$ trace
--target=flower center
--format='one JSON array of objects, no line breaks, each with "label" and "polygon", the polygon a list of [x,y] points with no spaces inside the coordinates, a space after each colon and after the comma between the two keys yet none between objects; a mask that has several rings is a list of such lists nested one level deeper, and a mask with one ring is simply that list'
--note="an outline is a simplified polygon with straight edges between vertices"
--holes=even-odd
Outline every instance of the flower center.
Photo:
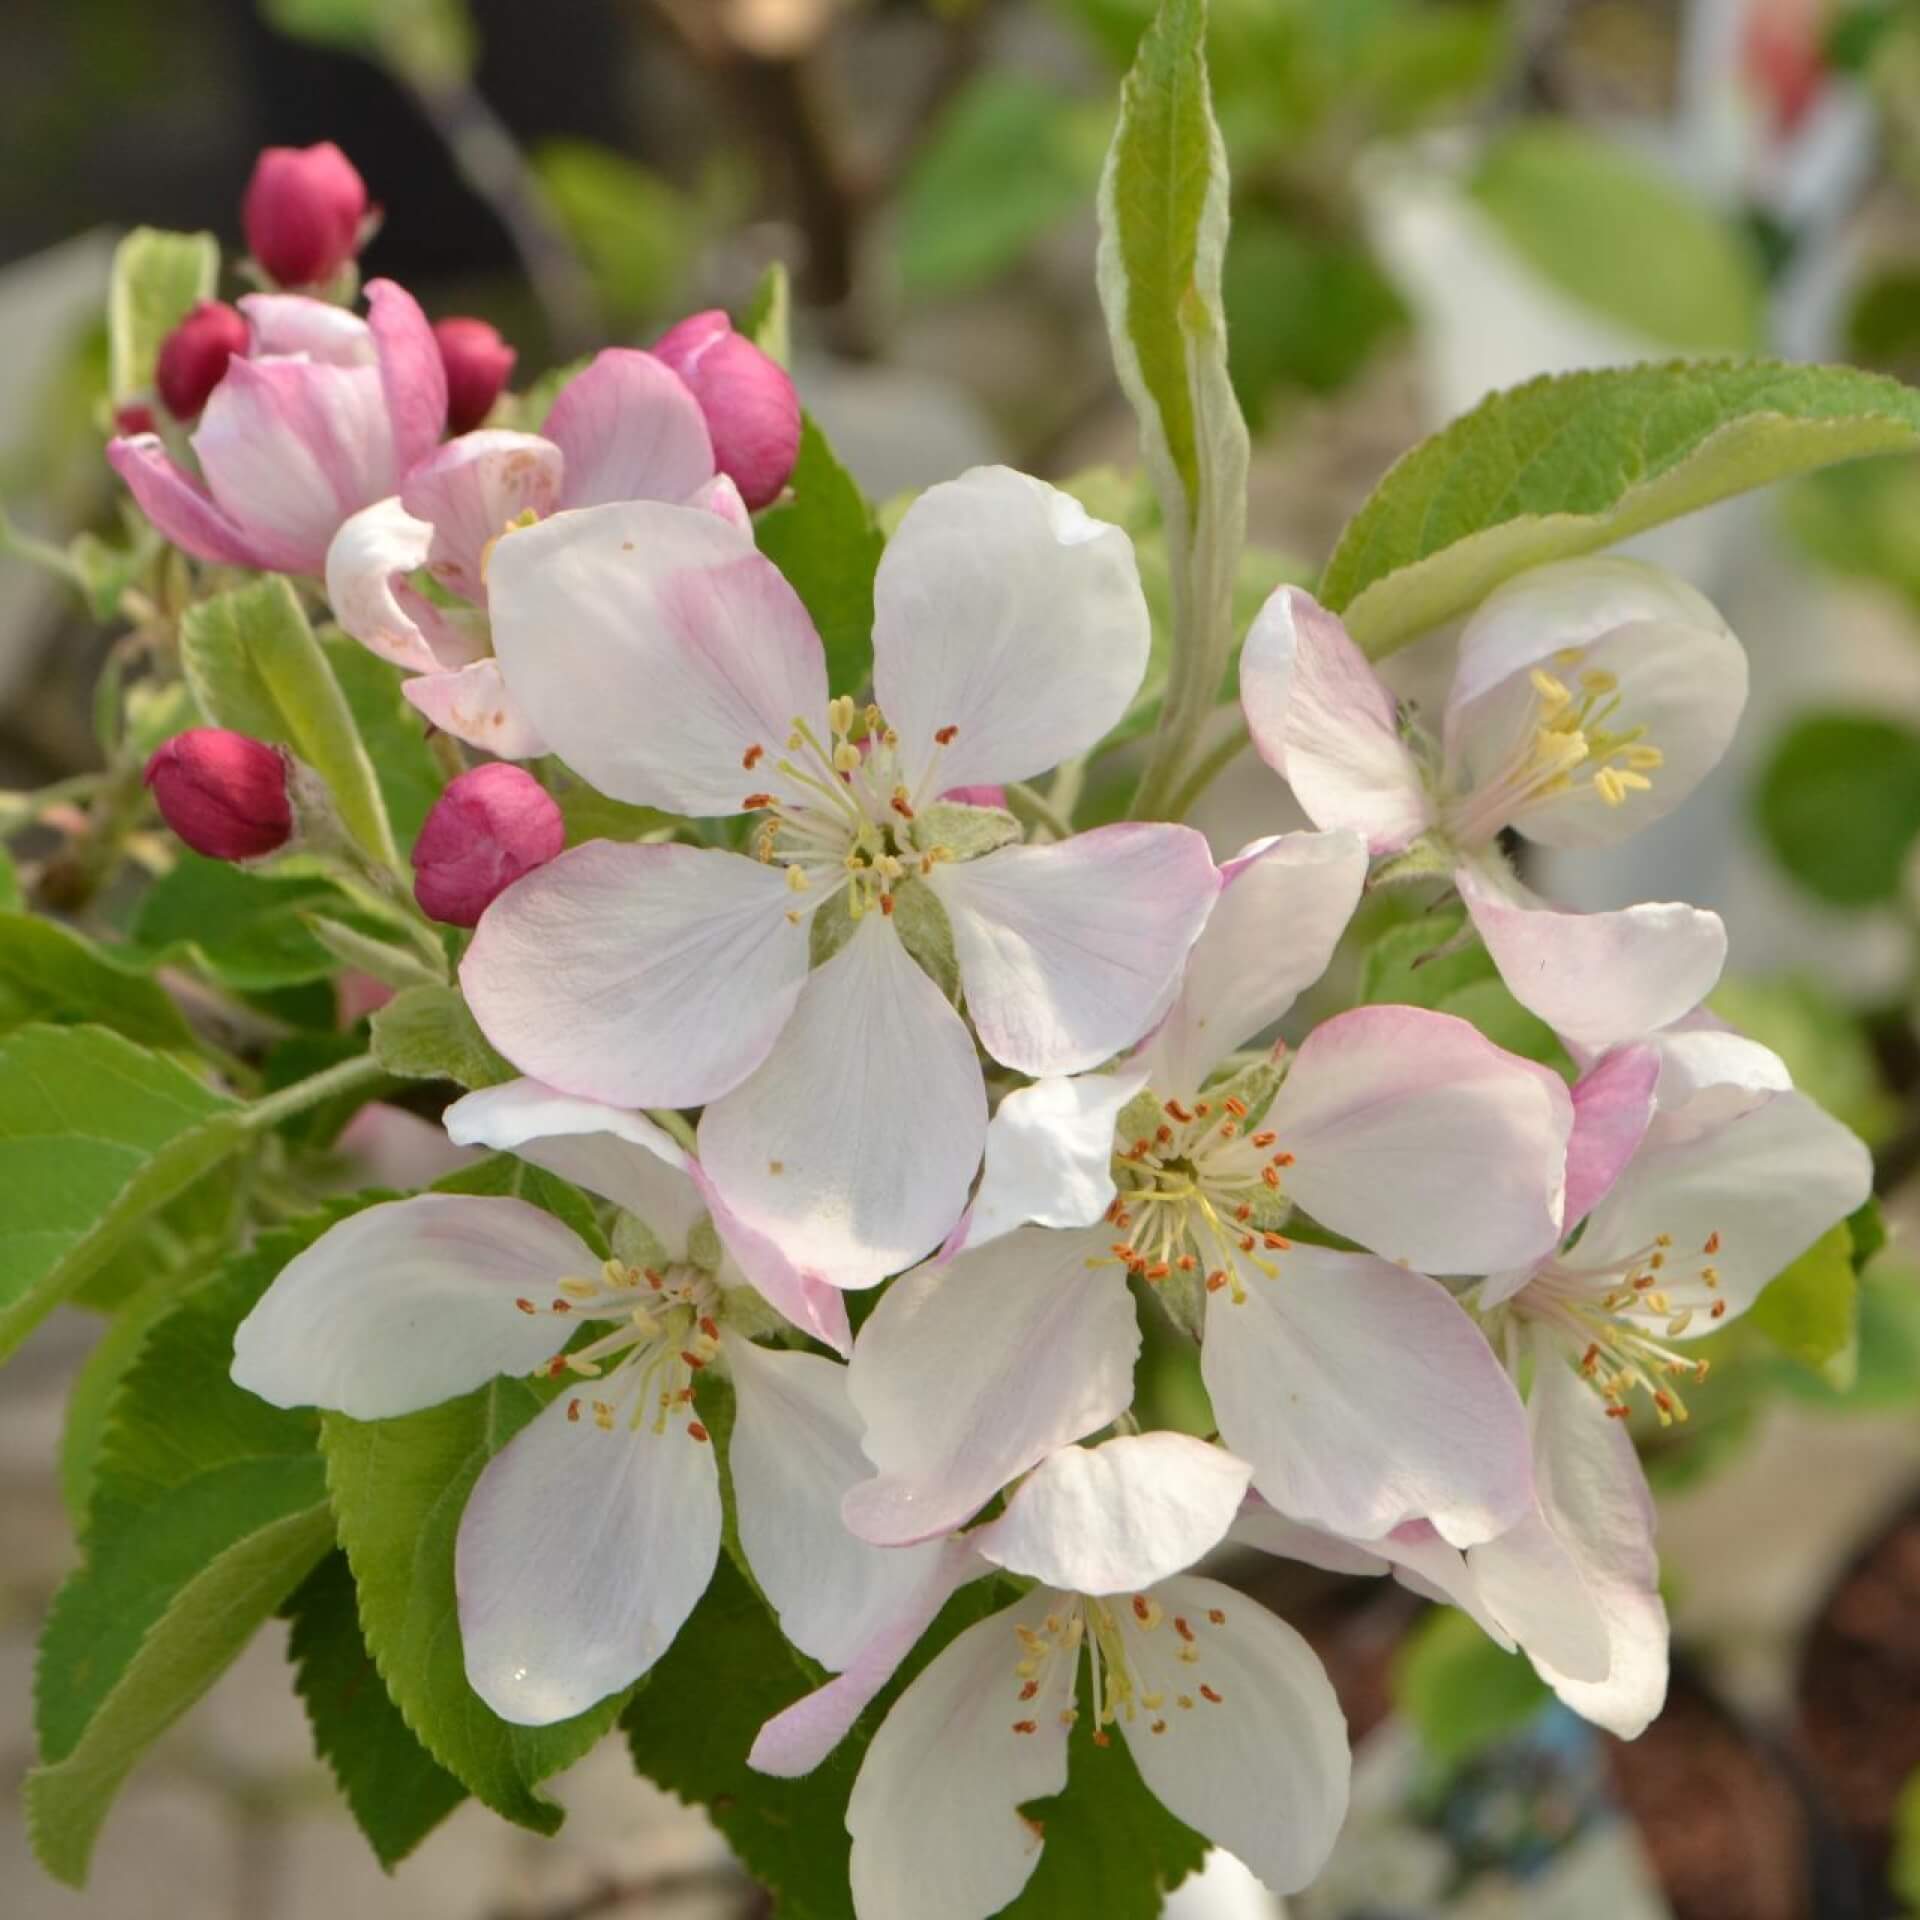
[{"label": "flower center", "polygon": [[1191,1109],[1176,1099],[1161,1100],[1153,1132],[1117,1140],[1112,1172],[1118,1191],[1106,1218],[1123,1236],[1110,1250],[1116,1259],[1148,1283],[1158,1285],[1172,1274],[1203,1275],[1209,1293],[1227,1289],[1236,1305],[1244,1301],[1243,1263],[1274,1279],[1279,1268],[1266,1254],[1286,1251],[1291,1245],[1277,1230],[1291,1210],[1281,1175],[1294,1161],[1270,1129],[1248,1129],[1249,1106],[1234,1093],[1198,1100]]},{"label": "flower center", "polygon": [[612,1329],[581,1348],[558,1351],[542,1371],[554,1378],[570,1374],[595,1383],[593,1392],[568,1399],[567,1419],[611,1433],[623,1424],[632,1433],[647,1425],[657,1436],[681,1420],[690,1439],[704,1444],[710,1435],[694,1413],[694,1378],[719,1352],[720,1291],[711,1273],[689,1265],[674,1265],[662,1271],[608,1260],[596,1276],[561,1278],[546,1306],[523,1296],[514,1303],[522,1313],[613,1323]]},{"label": "flower center", "polygon": [[[1071,1728],[1080,1716],[1075,1700],[1081,1650],[1085,1649],[1092,1664],[1091,1689],[1095,1718],[1093,1740],[1102,1747],[1110,1744],[1109,1728],[1118,1721],[1131,1725],[1144,1716],[1150,1735],[1166,1732],[1168,1705],[1176,1712],[1194,1712],[1199,1702],[1221,1706],[1226,1696],[1201,1677],[1205,1628],[1225,1626],[1225,1610],[1211,1608],[1204,1617],[1168,1616],[1152,1593],[1136,1593],[1126,1600],[1063,1594],[1038,1629],[1016,1622],[1014,1733],[1028,1736],[1040,1730],[1033,1704],[1043,1695],[1065,1703],[1053,1709],[1060,1725]],[[1176,1672],[1167,1679],[1150,1670],[1149,1655],[1163,1627],[1169,1629],[1166,1645]],[[1130,1649],[1122,1617],[1130,1618],[1138,1642]]]},{"label": "flower center", "polygon": [[1630,793],[1650,790],[1651,776],[1665,761],[1660,748],[1646,741],[1646,727],[1619,725],[1619,682],[1612,672],[1581,667],[1586,650],[1572,647],[1555,654],[1554,663],[1574,684],[1541,666],[1530,671],[1532,699],[1519,732],[1519,742],[1494,775],[1448,806],[1445,825],[1456,845],[1470,849],[1490,843],[1504,827],[1516,824],[1532,811],[1584,789],[1610,808],[1622,806]]}]

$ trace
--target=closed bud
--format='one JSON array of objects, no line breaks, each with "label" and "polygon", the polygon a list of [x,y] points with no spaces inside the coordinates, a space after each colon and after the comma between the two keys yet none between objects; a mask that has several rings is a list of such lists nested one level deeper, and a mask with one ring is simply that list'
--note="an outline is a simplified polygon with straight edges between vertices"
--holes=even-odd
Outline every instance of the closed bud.
[{"label": "closed bud", "polygon": [[238,733],[218,728],[193,728],[165,742],[151,755],[144,777],[168,826],[192,849],[212,858],[233,861],[259,858],[285,846],[294,832],[287,757],[280,749]]},{"label": "closed bud", "polygon": [[777,498],[792,472],[800,444],[801,418],[798,396],[786,371],[731,325],[724,311],[712,310],[685,318],[650,349],[692,390],[706,420],[718,469],[733,479],[748,507],[756,510]]},{"label": "closed bud", "polygon": [[270,147],[260,153],[243,200],[242,217],[248,247],[257,265],[281,287],[306,287],[328,282],[357,254],[368,212],[365,183],[342,151],[329,141],[303,149]]},{"label": "closed bud", "polygon": [[427,816],[414,847],[415,897],[424,914],[444,924],[473,927],[493,900],[517,879],[554,858],[564,845],[564,825],[558,805],[533,776],[510,762],[493,762],[473,769],[452,780]]},{"label": "closed bud", "polygon": [[446,373],[448,396],[448,430],[456,435],[478,428],[487,418],[510,376],[518,355],[493,326],[475,317],[451,317],[435,323],[433,331]]},{"label": "closed bud", "polygon": [[188,422],[198,417],[234,355],[245,356],[249,343],[248,323],[236,308],[219,301],[203,300],[165,337],[156,362],[155,386],[162,403],[175,419]]}]

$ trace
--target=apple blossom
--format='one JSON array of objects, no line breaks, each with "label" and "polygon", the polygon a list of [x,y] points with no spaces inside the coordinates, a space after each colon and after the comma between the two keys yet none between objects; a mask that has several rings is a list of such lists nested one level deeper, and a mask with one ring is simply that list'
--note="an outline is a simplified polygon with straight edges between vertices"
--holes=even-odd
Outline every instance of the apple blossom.
[{"label": "apple blossom", "polygon": [[143,778],[168,826],[189,846],[207,857],[230,861],[260,858],[283,848],[294,835],[294,818],[289,789],[290,761],[282,749],[227,729],[203,727],[188,729],[162,743],[149,758]]},{"label": "apple blossom", "polygon": [[566,828],[558,804],[533,776],[507,762],[493,762],[467,770],[449,783],[426,816],[412,852],[415,897],[423,913],[446,924],[473,927],[487,906],[509,885],[560,853]]},{"label": "apple blossom", "polygon": [[1466,625],[1438,742],[1411,728],[1337,618],[1296,588],[1280,588],[1255,620],[1242,655],[1242,700],[1255,745],[1318,826],[1362,832],[1375,856],[1430,851],[1435,870],[1450,870],[1476,927],[1513,995],[1572,1044],[1602,1048],[1664,1027],[1696,1006],[1717,980],[1727,944],[1718,916],[1677,903],[1644,904],[1613,912],[1574,915],[1547,907],[1518,882],[1498,851],[1506,829],[1551,847],[1609,846],[1676,807],[1723,755],[1746,700],[1746,657],[1711,605],[1683,582],[1636,562],[1615,558],[1560,562],[1522,575],[1490,595]]},{"label": "apple blossom", "polygon": [[997,1061],[1029,1073],[1090,1067],[1137,1038],[1163,1012],[1218,881],[1203,839],[1181,826],[1123,824],[1042,846],[1015,846],[1011,817],[937,802],[947,789],[1023,779],[1092,745],[1124,711],[1146,666],[1149,621],[1128,541],[1049,486],[1004,469],[982,469],[922,494],[889,542],[875,582],[875,708],[828,698],[823,648],[796,594],[745,533],[708,514],[639,501],[558,516],[500,541],[490,571],[495,639],[508,686],[535,728],[579,772],[612,797],[699,815],[756,814],[747,853],[689,846],[588,843],[529,876],[488,909],[461,969],[468,1003],[493,1045],[552,1085],[618,1104],[702,1105],[701,1157],[730,1205],[806,1270],[844,1287],[870,1285],[936,1247],[961,1213],[986,1135],[986,1100],[973,1036],[922,960],[954,969],[980,1042]]},{"label": "apple blossom", "polygon": [[390,281],[374,280],[368,287],[366,320],[323,302],[294,295],[251,295],[240,300],[251,334],[249,352],[232,356],[211,392],[190,442],[201,472],[197,478],[178,466],[154,432],[114,438],[107,456],[153,524],[174,544],[209,564],[318,575],[336,531],[360,509],[391,494],[405,472],[428,455],[442,436],[446,411],[446,379],[428,322],[411,295]]},{"label": "apple blossom", "polygon": [[[1531,1499],[1521,1407],[1483,1338],[1441,1285],[1395,1261],[1442,1273],[1475,1273],[1496,1246],[1543,1253],[1559,1241],[1572,1103],[1557,1076],[1502,1052],[1461,1021],[1418,1008],[1364,1007],[1321,1024],[1282,1069],[1262,1059],[1214,1084],[1208,1077],[1322,971],[1358,895],[1366,854],[1352,834],[1299,834],[1256,845],[1233,863],[1173,1006],[1154,1038],[1115,1073],[1041,1082],[1006,1096],[991,1124],[982,1187],[950,1261],[926,1264],[895,1283],[862,1328],[849,1379],[878,1476],[848,1496],[848,1524],[876,1543],[919,1539],[957,1524],[1023,1469],[1116,1418],[1130,1403],[1139,1335],[1126,1277],[1137,1274],[1202,1341],[1202,1364],[1225,1442],[1250,1463],[1261,1491],[1290,1514],[1366,1538],[1428,1515],[1456,1542],[1488,1538],[1518,1517]],[[1372,1251],[1347,1253],[1287,1238],[1294,1207]]]},{"label": "apple blossom", "polygon": [[687,317],[656,341],[651,352],[676,372],[695,395],[707,420],[718,468],[735,482],[748,507],[757,510],[777,499],[794,468],[801,439],[801,408],[792,382],[785,369],[732,326],[726,313],[716,309]]}]

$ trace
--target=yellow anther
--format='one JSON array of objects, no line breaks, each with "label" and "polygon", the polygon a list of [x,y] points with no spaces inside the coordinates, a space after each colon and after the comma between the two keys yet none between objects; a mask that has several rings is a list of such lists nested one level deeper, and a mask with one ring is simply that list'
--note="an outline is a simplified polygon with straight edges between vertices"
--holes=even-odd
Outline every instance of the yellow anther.
[{"label": "yellow anther", "polygon": [[1626,765],[1630,768],[1645,772],[1656,770],[1664,766],[1664,755],[1661,749],[1651,745],[1637,744],[1626,749],[1624,756]]},{"label": "yellow anther", "polygon": [[1551,709],[1558,709],[1571,703],[1572,694],[1565,684],[1543,669],[1536,667],[1530,671],[1530,682],[1544,703]]},{"label": "yellow anther", "polygon": [[833,763],[836,770],[844,774],[850,774],[858,770],[862,764],[863,757],[858,747],[847,741],[843,741],[833,750]]},{"label": "yellow anther", "polygon": [[810,883],[806,870],[797,865],[787,867],[786,876],[786,883],[790,892],[801,893],[807,891]]},{"label": "yellow anther", "polygon": [[851,732],[855,713],[855,704],[851,696],[843,695],[830,701],[828,711],[830,729],[835,736],[844,738]]},{"label": "yellow anther", "polygon": [[1617,676],[1609,671],[1597,669],[1586,669],[1579,676],[1582,690],[1591,695],[1602,695],[1616,691],[1619,684]]}]

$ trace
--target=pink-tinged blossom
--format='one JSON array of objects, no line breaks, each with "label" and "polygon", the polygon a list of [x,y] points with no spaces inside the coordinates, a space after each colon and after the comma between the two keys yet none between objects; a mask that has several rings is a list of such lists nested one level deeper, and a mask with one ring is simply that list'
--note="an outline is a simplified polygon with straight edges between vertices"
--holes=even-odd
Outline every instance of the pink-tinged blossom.
[{"label": "pink-tinged blossom", "polygon": [[336,531],[361,509],[393,493],[403,474],[432,451],[445,428],[446,386],[440,356],[425,316],[410,295],[389,280],[370,282],[366,320],[326,303],[293,295],[252,295],[240,300],[251,333],[248,353],[231,358],[205,404],[190,442],[199,468],[197,476],[177,464],[153,432],[114,438],[107,457],[151,521],[171,542],[208,563],[277,572],[319,574]]},{"label": "pink-tinged blossom", "polygon": [[[1535,1258],[1559,1241],[1572,1103],[1557,1076],[1500,1051],[1463,1022],[1418,1008],[1361,1008],[1317,1027],[1281,1073],[1262,1056],[1222,1081],[1210,1078],[1322,971],[1360,893],[1365,850],[1352,834],[1298,834],[1259,844],[1235,862],[1162,1027],[1118,1072],[1039,1081],[1004,1098],[989,1131],[985,1172],[956,1255],[901,1277],[862,1327],[850,1378],[877,1477],[848,1496],[848,1524],[877,1543],[923,1539],[960,1523],[1010,1480],[1052,1451],[1109,1423],[1129,1405],[1139,1338],[1127,1276],[1163,1290],[1202,1340],[1202,1364],[1225,1443],[1251,1464],[1256,1486],[1286,1512],[1364,1538],[1428,1515],[1456,1542],[1491,1538],[1531,1501],[1522,1408],[1485,1340],[1444,1288],[1418,1271],[1474,1274],[1501,1247]],[[1294,1205],[1372,1251],[1352,1254],[1291,1241],[1284,1232]]]},{"label": "pink-tinged blossom", "polygon": [[231,861],[257,859],[280,850],[291,839],[294,829],[287,756],[280,748],[223,728],[192,728],[164,742],[149,758],[143,778],[168,826],[192,849],[210,858]]},{"label": "pink-tinged blossom", "polygon": [[797,595],[745,533],[710,514],[639,502],[562,515],[502,540],[492,560],[491,599],[498,660],[528,720],[579,773],[612,797],[698,815],[757,814],[748,854],[678,845],[585,845],[529,877],[488,910],[461,970],[468,1001],[491,1041],[526,1071],[584,1095],[626,1105],[702,1106],[701,1157],[730,1204],[807,1271],[844,1286],[870,1285],[938,1246],[961,1213],[986,1135],[986,1098],[972,1034],[909,947],[944,914],[973,1026],[993,1057],[1024,1072],[1074,1072],[1114,1055],[1160,1017],[1218,883],[1201,837],[1175,825],[1119,825],[1046,845],[956,855],[946,836],[966,823],[936,802],[948,789],[1023,779],[1092,746],[1123,713],[1145,669],[1150,626],[1129,543],[1059,491],[1004,469],[981,469],[921,496],[888,544],[875,585],[875,709],[828,698],[824,649]]},{"label": "pink-tinged blossom", "polygon": [[[714,1450],[694,1397],[695,1378],[711,1366],[731,1377],[737,1409],[730,1459],[741,1544],[790,1641],[832,1669],[846,1665],[923,1584],[941,1549],[888,1553],[860,1544],[838,1524],[838,1503],[863,1468],[842,1366],[819,1356],[756,1347],[748,1334],[764,1310],[739,1306],[747,1281],[805,1330],[843,1349],[848,1335],[840,1295],[808,1284],[716,1201],[699,1165],[644,1116],[592,1106],[523,1080],[466,1097],[448,1112],[455,1141],[512,1151],[616,1202],[645,1224],[660,1249],[657,1265],[602,1261],[559,1219],[516,1199],[430,1194],[370,1208],[338,1224],[283,1270],[235,1335],[234,1380],[278,1406],[319,1405],[364,1421],[397,1417],[511,1374],[561,1381],[555,1398],[488,1463],[468,1498],[454,1549],[456,1590],[467,1677],[483,1700],[509,1721],[536,1726],[568,1717],[636,1680],[664,1653],[705,1589],[720,1547],[722,1507]],[[597,1337],[569,1344],[583,1322]]]},{"label": "pink-tinged blossom", "polygon": [[[156,359],[155,392],[175,420],[192,421],[198,417],[235,355],[246,355],[250,340],[247,322],[239,310],[221,301],[203,300],[165,337]],[[151,416],[143,424],[122,423],[122,433],[153,431]]]},{"label": "pink-tinged blossom", "polygon": [[708,423],[717,467],[735,482],[748,508],[758,510],[778,498],[794,468],[801,440],[801,408],[787,371],[732,326],[724,311],[712,310],[687,317],[659,339],[650,351],[676,372],[694,394]]},{"label": "pink-tinged blossom", "polygon": [[[504,535],[558,513],[618,501],[683,502],[744,524],[746,512],[731,482],[718,475],[700,407],[677,376],[645,352],[606,349],[559,391],[540,435],[495,428],[463,433],[405,475],[397,494],[368,507],[342,526],[325,559],[328,596],[342,627],[374,652],[410,674],[403,693],[431,722],[455,737],[511,760],[546,752],[546,739],[503,677],[487,627],[491,561]],[[414,580],[424,571],[454,604],[431,598]],[[591,681],[575,683],[576,699]]]},{"label": "pink-tinged blossom", "polygon": [[1592,915],[1557,911],[1527,892],[1505,863],[1497,839],[1508,828],[1546,846],[1610,846],[1679,805],[1725,752],[1746,699],[1745,654],[1709,603],[1681,581],[1624,558],[1562,562],[1526,573],[1490,596],[1466,626],[1438,741],[1413,730],[1338,619],[1296,588],[1277,591],[1255,621],[1242,658],[1242,699],[1255,745],[1318,826],[1359,831],[1375,855],[1397,855],[1421,841],[1449,865],[1475,925],[1513,995],[1576,1047],[1603,1048],[1665,1027],[1694,1008],[1717,981],[1727,942],[1718,916],[1682,904],[1652,903]]},{"label": "pink-tinged blossom", "polygon": [[427,815],[412,852],[415,897],[424,914],[445,924],[471,928],[505,888],[558,855],[564,845],[565,826],[558,804],[533,776],[510,763],[492,762],[469,770],[448,784]]},{"label": "pink-tinged blossom", "polygon": [[448,431],[458,436],[481,426],[503,392],[518,355],[491,324],[477,318],[455,316],[434,322],[433,332],[442,357],[448,385]]},{"label": "pink-tinged blossom", "polygon": [[[851,1892],[859,1920],[983,1920],[1019,1896],[1038,1864],[1045,1835],[1019,1808],[1065,1790],[1073,1748],[1123,1738],[1145,1785],[1175,1816],[1239,1857],[1275,1892],[1294,1892],[1320,1872],[1346,1811],[1349,1767],[1344,1721],[1319,1661],[1295,1632],[1241,1593],[1185,1571],[1233,1524],[1249,1470],[1230,1455],[1190,1437],[1157,1432],[1054,1453],[1012,1495],[998,1520],[939,1546],[926,1583],[842,1675],[764,1726],[750,1757],[758,1770],[790,1777],[816,1767],[883,1685],[955,1585],[996,1564],[1041,1581],[1034,1592],[955,1637],[899,1697],[868,1748],[848,1806]],[[1089,1664],[1092,1723],[1081,1731],[1078,1682]]]},{"label": "pink-tinged blossom", "polygon": [[243,199],[242,221],[250,254],[265,274],[283,288],[305,288],[327,284],[358,253],[369,218],[368,196],[362,177],[335,143],[324,142],[306,148],[268,147],[259,155]]}]

